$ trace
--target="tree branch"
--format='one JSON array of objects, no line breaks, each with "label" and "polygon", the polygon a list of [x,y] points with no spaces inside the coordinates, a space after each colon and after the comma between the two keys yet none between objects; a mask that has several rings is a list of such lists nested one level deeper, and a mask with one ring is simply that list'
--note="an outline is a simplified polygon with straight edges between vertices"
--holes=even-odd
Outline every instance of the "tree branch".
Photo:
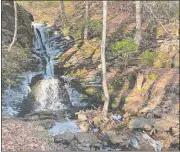
[{"label": "tree branch", "polygon": [[165,28],[162,23],[156,16],[153,12],[151,8],[148,6],[146,2],[144,3],[149,10],[150,12],[153,16],[160,24],[166,33],[169,34],[169,33]]}]

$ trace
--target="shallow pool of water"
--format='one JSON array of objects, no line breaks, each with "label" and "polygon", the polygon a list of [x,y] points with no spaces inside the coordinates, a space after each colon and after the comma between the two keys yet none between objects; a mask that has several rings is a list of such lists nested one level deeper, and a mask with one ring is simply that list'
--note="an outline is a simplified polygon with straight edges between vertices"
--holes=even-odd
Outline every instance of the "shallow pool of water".
[{"label": "shallow pool of water", "polygon": [[66,121],[68,122],[63,122],[59,123],[61,122],[56,122],[54,126],[50,129],[48,130],[54,137],[56,135],[65,133],[67,131],[74,133],[80,132],[80,130],[78,126],[76,125],[74,121]]}]

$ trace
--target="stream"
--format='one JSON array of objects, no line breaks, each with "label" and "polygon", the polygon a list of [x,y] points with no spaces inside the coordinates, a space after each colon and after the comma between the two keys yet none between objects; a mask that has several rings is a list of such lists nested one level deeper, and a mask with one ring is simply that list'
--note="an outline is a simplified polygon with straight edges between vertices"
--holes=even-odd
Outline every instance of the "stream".
[{"label": "stream", "polygon": [[63,53],[62,49],[58,48],[58,43],[56,39],[62,36],[53,31],[50,27],[42,25],[43,24],[33,23],[34,30],[35,34],[33,51],[36,58],[40,61],[40,65],[38,67],[38,72],[33,72],[29,71],[19,76],[20,85],[14,88],[9,88],[4,91],[2,98],[2,113],[3,117],[23,117],[29,114],[34,113],[49,112],[53,113],[57,113],[62,116],[63,120],[57,118],[55,124],[49,131],[52,135],[57,135],[55,134],[63,133],[67,130],[74,132],[79,132],[79,128],[73,123],[73,121],[68,119],[67,116],[63,116],[69,109],[83,107],[87,105],[86,101],[82,103],[80,101],[84,98],[82,94],[78,92],[75,88],[71,87],[71,82],[73,78],[66,76],[60,76],[65,81],[60,80],[54,73],[54,68],[58,63],[58,57]]}]

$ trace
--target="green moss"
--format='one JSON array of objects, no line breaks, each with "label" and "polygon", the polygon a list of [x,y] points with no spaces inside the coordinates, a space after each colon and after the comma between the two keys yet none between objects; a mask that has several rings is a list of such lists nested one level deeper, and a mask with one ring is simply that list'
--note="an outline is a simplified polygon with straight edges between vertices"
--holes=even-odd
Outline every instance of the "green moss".
[{"label": "green moss", "polygon": [[156,81],[158,77],[159,76],[155,73],[153,73],[149,75],[147,79],[147,81],[150,80]]},{"label": "green moss", "polygon": [[87,72],[88,71],[84,68],[82,69],[81,69],[74,73],[73,75],[77,77],[83,77]]},{"label": "green moss", "polygon": [[69,27],[67,27],[63,29],[62,32],[64,36],[69,36]]},{"label": "green moss", "polygon": [[88,88],[85,90],[88,95],[93,95],[98,91],[94,88]]},{"label": "green moss", "polygon": [[157,38],[159,38],[159,37],[164,35],[165,33],[164,29],[162,27],[158,27],[160,28],[157,28]]}]

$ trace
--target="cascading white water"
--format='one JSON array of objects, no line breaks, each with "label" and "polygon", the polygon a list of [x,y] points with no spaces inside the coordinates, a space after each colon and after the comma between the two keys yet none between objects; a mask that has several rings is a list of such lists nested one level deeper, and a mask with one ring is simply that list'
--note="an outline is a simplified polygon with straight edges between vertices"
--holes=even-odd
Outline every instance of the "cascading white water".
[{"label": "cascading white water", "polygon": [[35,99],[38,104],[36,108],[36,111],[43,110],[53,110],[64,109],[66,108],[64,104],[62,104],[63,100],[64,92],[59,86],[59,81],[60,80],[52,78],[54,79],[46,79],[40,80],[37,84],[33,89],[33,94],[35,97]]}]

